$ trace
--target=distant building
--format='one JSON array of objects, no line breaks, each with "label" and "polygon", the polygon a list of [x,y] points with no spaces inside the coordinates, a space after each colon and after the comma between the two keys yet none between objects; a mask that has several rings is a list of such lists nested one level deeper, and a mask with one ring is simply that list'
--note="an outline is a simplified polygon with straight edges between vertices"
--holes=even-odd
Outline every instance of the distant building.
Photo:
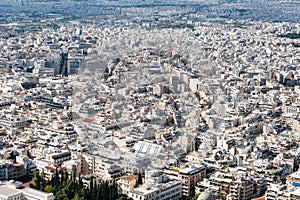
[{"label": "distant building", "polygon": [[300,198],[300,188],[296,188],[296,189],[291,190],[289,194],[289,200],[299,200]]},{"label": "distant building", "polygon": [[194,92],[198,91],[199,89],[200,91],[201,84],[200,80],[195,78],[191,78],[189,82],[189,88]]},{"label": "distant building", "polygon": [[21,182],[9,181],[10,182],[1,183],[0,186],[0,199],[3,200],[54,200],[55,198],[56,197],[52,194],[54,193],[47,193],[30,188],[24,187]]},{"label": "distant building", "polygon": [[25,199],[25,198],[24,194],[20,191],[19,190],[8,187],[5,185],[1,185],[0,188],[0,199],[3,200],[21,200]]},{"label": "distant building", "polygon": [[195,194],[195,187],[197,184],[199,182],[204,179],[204,178],[206,174],[206,170],[204,166],[200,166],[202,167],[197,167],[185,168],[181,169],[179,168],[175,168],[172,170],[164,170],[164,173],[169,177],[173,179],[180,180],[182,183],[182,195],[185,196],[194,196]]},{"label": "distant building", "polygon": [[165,200],[170,200],[168,199],[176,200],[181,198],[182,197],[182,193],[181,189],[182,189],[181,181],[169,179],[165,174],[158,170],[153,169],[148,167],[145,171],[145,182],[143,185],[128,192],[128,196],[135,200],[158,200],[156,199]]},{"label": "distant building", "polygon": [[229,200],[248,200],[252,198],[254,193],[254,182],[245,178],[241,177],[239,178],[235,177],[232,173],[218,172],[217,172],[210,177],[208,182],[207,180],[198,184],[197,186],[198,190],[202,191],[208,189],[212,189],[217,192],[218,192],[223,196],[224,196]]},{"label": "distant building", "polygon": [[61,165],[64,161],[72,159],[71,158],[71,152],[67,151],[58,151],[56,152],[51,152],[46,154],[46,159],[50,161],[53,166],[57,166]]},{"label": "distant building", "polygon": [[289,199],[289,195],[287,189],[287,185],[283,185],[271,184],[268,188],[266,192],[265,199],[268,200],[284,200]]},{"label": "distant building", "polygon": [[122,194],[126,194],[128,195],[131,190],[133,190],[136,185],[137,180],[137,176],[135,175],[127,175],[129,176],[124,176],[120,177],[117,181],[117,183],[120,189]]},{"label": "distant building", "polygon": [[113,182],[114,180],[122,175],[122,167],[114,162],[96,155],[92,155],[84,154],[81,159],[81,163],[84,164],[84,170],[86,173],[91,172],[93,173],[101,179],[107,181]]},{"label": "distant building", "polygon": [[0,180],[18,179],[24,176],[25,174],[25,172],[24,165],[20,164],[14,164],[5,162],[5,163],[0,164]]},{"label": "distant building", "polygon": [[133,154],[127,153],[129,154],[125,154],[122,156],[122,160],[121,162],[123,170],[126,173],[138,174],[139,173],[144,174],[144,170],[151,162],[150,158],[146,156],[142,156],[139,154]]}]

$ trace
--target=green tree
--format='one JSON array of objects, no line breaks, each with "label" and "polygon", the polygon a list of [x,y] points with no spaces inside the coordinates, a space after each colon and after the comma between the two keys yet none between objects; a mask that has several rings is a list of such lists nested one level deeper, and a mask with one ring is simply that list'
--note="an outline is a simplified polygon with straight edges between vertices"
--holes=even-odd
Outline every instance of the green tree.
[{"label": "green tree", "polygon": [[64,173],[61,173],[60,176],[60,185],[63,185],[65,182],[64,183],[65,179]]},{"label": "green tree", "polygon": [[45,175],[44,170],[42,170],[40,176],[40,186],[41,184],[40,188],[41,186],[40,190],[44,191],[47,184],[47,182],[45,178]]},{"label": "green tree", "polygon": [[119,198],[116,200],[132,200],[132,198],[130,198],[125,194],[121,194]]},{"label": "green tree", "polygon": [[81,196],[77,193],[76,193],[73,199],[74,200],[84,200],[84,197],[79,197]]},{"label": "green tree", "polygon": [[55,189],[55,188],[50,185],[46,185],[45,188],[45,190],[44,191],[48,193],[54,193]]},{"label": "green tree", "polygon": [[40,173],[35,173],[33,179],[32,180],[33,184],[33,188],[39,190],[41,189],[41,178],[39,174]]},{"label": "green tree", "polygon": [[113,185],[110,186],[110,199],[113,199],[114,200],[118,198],[118,188],[115,182],[114,181]]},{"label": "green tree", "polygon": [[[31,186],[39,190],[54,194],[57,200],[86,200],[84,199],[91,200],[117,200],[120,196],[118,193],[118,189],[116,184],[114,183],[111,185],[104,181],[99,183],[94,177],[91,177],[90,182],[90,187],[84,187],[81,177],[78,178],[78,180],[72,179],[69,175],[65,173],[60,173],[62,174],[57,173],[50,181],[46,181],[43,175],[36,174],[33,178]],[[129,200],[125,195],[124,197],[125,200]]]},{"label": "green tree", "polygon": [[73,185],[74,187],[72,180],[68,179],[67,181],[66,179],[64,186],[63,191],[64,189],[69,199],[72,199],[74,197],[74,193],[75,191]]},{"label": "green tree", "polygon": [[59,190],[58,191],[56,194],[56,198],[59,200],[68,200],[69,199],[65,189],[64,188]]},{"label": "green tree", "polygon": [[137,179],[138,185],[144,184],[143,183],[143,181],[141,173],[138,173],[138,181]]},{"label": "green tree", "polygon": [[197,200],[199,195],[201,194],[197,194],[191,199],[193,200]]},{"label": "green tree", "polygon": [[59,186],[60,182],[59,184],[59,173],[57,167],[55,173],[54,178],[53,176],[51,180],[50,183],[51,181],[51,186],[55,188]]}]

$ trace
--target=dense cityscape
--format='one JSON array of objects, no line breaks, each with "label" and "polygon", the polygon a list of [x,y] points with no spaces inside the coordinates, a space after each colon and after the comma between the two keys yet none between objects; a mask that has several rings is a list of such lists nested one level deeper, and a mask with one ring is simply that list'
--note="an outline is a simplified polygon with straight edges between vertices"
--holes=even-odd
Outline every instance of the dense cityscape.
[{"label": "dense cityscape", "polygon": [[174,1],[150,0],[139,1],[61,0],[1,0],[0,5],[0,138],[0,200],[85,200],[127,200],[281,200],[300,200],[300,75],[300,4],[296,1],[278,1],[274,0],[254,1],[203,1],[178,0]]}]

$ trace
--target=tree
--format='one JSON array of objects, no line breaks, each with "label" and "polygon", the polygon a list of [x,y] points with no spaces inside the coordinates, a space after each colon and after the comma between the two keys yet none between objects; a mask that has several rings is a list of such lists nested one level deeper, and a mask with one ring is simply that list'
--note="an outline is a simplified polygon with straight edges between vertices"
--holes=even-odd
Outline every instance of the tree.
[{"label": "tree", "polygon": [[112,186],[110,186],[110,198],[113,199],[117,199],[118,197],[118,188],[115,182],[114,182]]},{"label": "tree", "polygon": [[138,181],[137,179],[138,185],[144,184],[143,183],[142,177],[141,173],[138,173]]},{"label": "tree", "polygon": [[110,190],[108,183],[106,182],[102,182],[100,186],[100,193],[103,198],[103,199],[107,199],[108,200],[109,198],[109,188]]},{"label": "tree", "polygon": [[56,194],[56,198],[59,200],[64,200],[69,199],[67,194],[65,190],[66,189],[62,189],[58,190],[58,192]]},{"label": "tree", "polygon": [[43,169],[40,175],[41,188],[40,188],[42,191],[45,190],[46,184],[47,186],[47,180],[46,182],[44,170]]},{"label": "tree", "polygon": [[40,173],[35,173],[33,179],[32,180],[33,184],[33,188],[39,190],[41,189],[41,178],[39,174]]},{"label": "tree", "polygon": [[[57,200],[83,200],[87,199],[92,200],[117,200],[120,196],[118,193],[118,189],[116,184],[109,185],[107,181],[103,181],[101,182],[97,181],[94,177],[91,177],[90,182],[90,187],[84,187],[81,177],[77,180],[69,176],[65,173],[57,173],[50,181],[46,181],[43,177],[45,176],[43,175],[36,174],[32,180],[32,184],[30,186],[39,190],[44,191],[48,193],[53,193],[56,197]],[[130,200],[126,196],[122,195],[124,196],[123,200]],[[43,187],[43,183],[45,186]]]},{"label": "tree", "polygon": [[46,186],[44,191],[48,193],[53,193],[55,190],[55,188],[50,185],[46,185]]},{"label": "tree", "polygon": [[75,191],[73,182],[71,181],[73,180],[68,179],[66,180],[64,185],[65,185],[63,189],[64,189],[66,193],[70,200],[71,199],[74,197],[74,191]]},{"label": "tree", "polygon": [[133,200],[133,199],[128,197],[126,194],[122,194],[117,200]]},{"label": "tree", "polygon": [[60,184],[59,181],[59,173],[57,168],[56,167],[55,175],[51,180],[51,186],[56,187]]},{"label": "tree", "polygon": [[196,194],[192,199],[193,200],[197,200],[200,194]]},{"label": "tree", "polygon": [[73,199],[74,200],[84,200],[84,197],[79,197],[81,196],[77,193],[76,193]]},{"label": "tree", "polygon": [[60,185],[62,185],[63,184],[65,179],[64,180],[64,175],[62,174],[60,174]]}]

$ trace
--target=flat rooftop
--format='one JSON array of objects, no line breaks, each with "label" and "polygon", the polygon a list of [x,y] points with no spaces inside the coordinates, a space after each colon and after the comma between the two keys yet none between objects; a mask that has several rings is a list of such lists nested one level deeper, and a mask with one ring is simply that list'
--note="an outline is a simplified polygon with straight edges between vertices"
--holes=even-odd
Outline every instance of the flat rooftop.
[{"label": "flat rooftop", "polygon": [[0,188],[0,197],[3,198],[9,198],[14,196],[21,195],[22,193],[22,192],[16,189],[14,189],[4,185],[1,185]]},{"label": "flat rooftop", "polygon": [[40,191],[30,188],[27,187],[21,190],[25,196],[33,198],[45,199],[49,199],[46,197],[53,196],[54,199],[54,197],[52,193],[47,193]]}]

